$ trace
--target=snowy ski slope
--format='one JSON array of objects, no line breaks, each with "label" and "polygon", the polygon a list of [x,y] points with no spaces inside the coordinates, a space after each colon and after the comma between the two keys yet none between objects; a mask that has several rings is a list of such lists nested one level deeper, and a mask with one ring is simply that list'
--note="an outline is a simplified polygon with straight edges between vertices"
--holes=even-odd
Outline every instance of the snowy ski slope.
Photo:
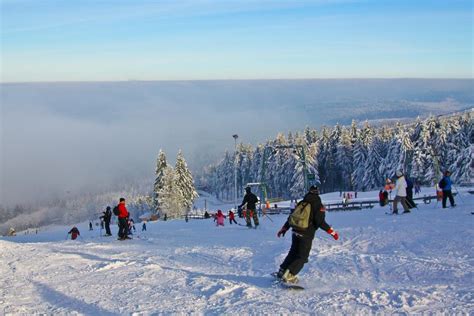
[{"label": "snowy ski slope", "polygon": [[[456,208],[442,210],[439,204],[420,205],[411,215],[387,216],[388,207],[359,211],[327,213],[327,220],[341,235],[340,241],[335,241],[324,232],[318,231],[308,263],[300,274],[301,282],[306,288],[305,292],[287,290],[274,286],[269,274],[277,269],[290,247],[290,233],[283,239],[276,238],[276,232],[286,219],[283,215],[261,218],[262,227],[256,230],[226,223],[226,227],[216,227],[212,220],[173,221],[148,223],[148,231],[129,241],[119,241],[112,237],[99,237],[97,229],[89,233],[86,223],[78,225],[84,238],[78,241],[64,240],[70,227],[52,227],[35,235],[24,235],[0,238],[0,314],[75,314],[98,315],[174,313],[223,314],[326,314],[423,313],[474,314],[474,214],[474,195],[463,193]],[[338,199],[338,193],[323,196],[323,201]],[[362,198],[376,197],[377,192],[362,194]]]}]

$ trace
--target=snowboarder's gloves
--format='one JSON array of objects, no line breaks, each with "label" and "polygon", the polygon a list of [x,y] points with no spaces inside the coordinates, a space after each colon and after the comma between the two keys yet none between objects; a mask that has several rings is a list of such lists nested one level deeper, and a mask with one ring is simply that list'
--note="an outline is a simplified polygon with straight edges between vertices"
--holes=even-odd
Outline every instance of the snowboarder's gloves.
[{"label": "snowboarder's gloves", "polygon": [[328,231],[327,229],[327,233],[331,235],[331,237],[332,235],[334,239],[337,240],[339,239],[339,237],[338,233],[331,228]]},{"label": "snowboarder's gloves", "polygon": [[285,234],[288,230],[289,229],[284,226],[278,231],[277,236],[280,237],[285,235]]}]

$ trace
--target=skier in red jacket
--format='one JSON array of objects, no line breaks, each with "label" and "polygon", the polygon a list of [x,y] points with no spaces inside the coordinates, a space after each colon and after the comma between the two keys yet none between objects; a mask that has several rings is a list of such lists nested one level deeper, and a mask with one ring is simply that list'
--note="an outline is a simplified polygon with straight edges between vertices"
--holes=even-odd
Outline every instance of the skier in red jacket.
[{"label": "skier in red jacket", "polygon": [[120,198],[120,201],[118,205],[119,214],[118,216],[119,226],[118,239],[120,240],[131,239],[128,235],[128,221],[129,213],[126,207],[124,198]]},{"label": "skier in red jacket", "polygon": [[236,225],[237,223],[235,219],[235,215],[233,211],[231,210],[230,210],[228,215],[229,217],[229,223],[232,224],[234,222]]}]

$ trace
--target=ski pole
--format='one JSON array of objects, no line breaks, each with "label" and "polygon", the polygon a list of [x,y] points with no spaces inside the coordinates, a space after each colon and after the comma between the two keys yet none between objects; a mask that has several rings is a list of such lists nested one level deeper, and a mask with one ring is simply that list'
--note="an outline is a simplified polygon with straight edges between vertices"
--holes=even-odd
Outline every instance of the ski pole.
[{"label": "ski pole", "polygon": [[462,197],[460,193],[457,188],[457,186],[456,188],[453,184],[452,186],[456,191],[456,192],[463,204],[465,204],[463,199],[462,198]]},{"label": "ski pole", "polygon": [[262,212],[264,216],[268,218],[272,223],[273,221],[266,213]]}]

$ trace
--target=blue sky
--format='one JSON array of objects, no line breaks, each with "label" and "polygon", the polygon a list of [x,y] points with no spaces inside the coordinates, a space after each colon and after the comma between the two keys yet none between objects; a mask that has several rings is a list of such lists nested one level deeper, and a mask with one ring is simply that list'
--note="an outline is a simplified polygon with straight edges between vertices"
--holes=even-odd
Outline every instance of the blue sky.
[{"label": "blue sky", "polygon": [[196,0],[192,1],[108,0],[1,0],[1,30],[2,82],[51,81],[155,80],[295,78],[473,78],[473,10],[471,1],[457,0],[432,1],[418,0],[279,0]]}]

